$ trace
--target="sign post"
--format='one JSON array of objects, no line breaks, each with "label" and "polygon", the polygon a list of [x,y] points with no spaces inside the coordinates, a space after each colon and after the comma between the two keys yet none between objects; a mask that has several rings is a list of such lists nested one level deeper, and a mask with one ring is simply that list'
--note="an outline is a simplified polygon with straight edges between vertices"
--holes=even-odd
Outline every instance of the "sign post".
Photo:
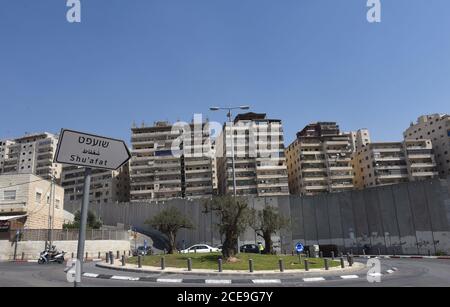
[{"label": "sign post", "polygon": [[116,170],[126,163],[132,157],[125,143],[121,140],[113,139],[75,131],[66,129],[62,129],[59,139],[57,151],[54,159],[55,163],[67,164],[85,167],[85,171],[83,191],[83,197],[81,210],[79,236],[77,252],[77,260],[76,273],[74,285],[76,288],[81,282],[82,266],[84,258],[84,254],[88,213],[90,188],[92,169]]},{"label": "sign post", "polygon": [[299,242],[298,242],[295,247],[297,254],[299,258],[299,264],[301,264],[301,252],[305,251],[304,250],[304,246]]}]

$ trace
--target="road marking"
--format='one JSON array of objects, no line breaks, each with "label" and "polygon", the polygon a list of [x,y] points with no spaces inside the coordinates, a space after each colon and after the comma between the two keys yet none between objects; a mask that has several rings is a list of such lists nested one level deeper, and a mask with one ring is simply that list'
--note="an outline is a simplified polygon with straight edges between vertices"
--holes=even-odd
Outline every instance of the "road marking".
[{"label": "road marking", "polygon": [[85,277],[92,278],[96,278],[100,275],[98,274],[88,273],[84,273],[83,276]]},{"label": "road marking", "polygon": [[230,280],[205,280],[205,283],[208,284],[231,284],[232,281]]},{"label": "road marking", "polygon": [[251,281],[256,284],[262,284],[277,283],[281,283],[281,280],[279,279],[256,279]]},{"label": "road marking", "polygon": [[356,275],[345,275],[343,276],[339,276],[343,279],[357,279],[360,277]]},{"label": "road marking", "polygon": [[158,281],[156,282],[165,283],[182,283],[182,279],[165,279],[161,278],[156,280]]},{"label": "road marking", "polygon": [[368,276],[377,277],[381,276],[384,274],[378,273],[371,273],[367,275],[370,275]]},{"label": "road marking", "polygon": [[313,278],[303,278],[303,281],[306,282],[315,282],[322,281],[326,280],[322,277],[317,277]]},{"label": "road marking", "polygon": [[111,279],[116,280],[133,281],[137,281],[140,279],[137,277],[121,276],[112,276]]},{"label": "road marking", "polygon": [[39,261],[37,260],[29,260],[26,262],[31,263],[36,263]]},{"label": "road marking", "polygon": [[394,271],[389,269],[390,270],[385,271],[389,274],[390,274],[394,273]]}]

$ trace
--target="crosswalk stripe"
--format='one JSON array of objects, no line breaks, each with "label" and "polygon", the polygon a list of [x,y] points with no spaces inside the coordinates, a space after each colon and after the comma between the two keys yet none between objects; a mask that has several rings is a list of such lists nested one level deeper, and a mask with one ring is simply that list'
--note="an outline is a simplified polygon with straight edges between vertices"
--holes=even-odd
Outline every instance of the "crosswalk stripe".
[{"label": "crosswalk stripe", "polygon": [[233,282],[230,280],[205,280],[205,283],[208,284],[230,284]]},{"label": "crosswalk stripe", "polygon": [[303,281],[306,282],[313,282],[322,281],[326,280],[322,277],[316,277],[312,278],[303,278]]},{"label": "crosswalk stripe", "polygon": [[256,284],[262,284],[277,283],[281,283],[281,280],[277,279],[256,279],[251,281]]},{"label": "crosswalk stripe", "polygon": [[343,276],[339,276],[343,279],[356,279],[360,277],[356,275],[345,275]]}]

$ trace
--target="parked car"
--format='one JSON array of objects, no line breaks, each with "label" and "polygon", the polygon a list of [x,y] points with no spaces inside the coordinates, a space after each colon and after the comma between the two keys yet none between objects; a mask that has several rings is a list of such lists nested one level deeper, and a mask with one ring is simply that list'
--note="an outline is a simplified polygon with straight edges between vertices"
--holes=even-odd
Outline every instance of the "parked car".
[{"label": "parked car", "polygon": [[137,248],[138,249],[133,251],[133,256],[141,256],[150,255],[152,254],[152,250],[151,247],[147,246],[148,247],[140,246]]},{"label": "parked car", "polygon": [[259,248],[257,244],[245,244],[240,247],[240,252],[245,253],[260,253]]},{"label": "parked car", "polygon": [[204,244],[196,244],[186,249],[179,251],[182,253],[203,253],[217,252],[221,251],[217,248]]}]

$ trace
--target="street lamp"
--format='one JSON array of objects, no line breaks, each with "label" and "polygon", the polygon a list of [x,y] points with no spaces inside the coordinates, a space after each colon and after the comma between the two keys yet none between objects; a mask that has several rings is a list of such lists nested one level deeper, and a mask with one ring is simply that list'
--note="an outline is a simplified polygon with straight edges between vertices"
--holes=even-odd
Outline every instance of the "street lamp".
[{"label": "street lamp", "polygon": [[[236,199],[237,193],[236,183],[235,164],[234,141],[234,137],[232,128],[233,128],[232,114],[232,110],[247,110],[251,107],[247,105],[241,105],[243,106],[233,107],[210,107],[210,110],[213,111],[225,110],[227,111],[227,115],[230,128],[231,144],[232,165],[233,187],[233,194]],[[240,240],[238,236],[238,246],[237,251],[239,254],[240,250]]]},{"label": "street lamp", "polygon": [[233,125],[232,118],[232,110],[240,109],[241,110],[247,110],[250,108],[247,104],[242,106],[234,107],[210,107],[210,110],[213,111],[226,110],[227,112],[228,121],[230,126],[231,147],[232,163],[233,188],[233,194],[235,198],[237,195],[236,185],[235,166],[234,142],[233,130],[232,129]]}]

